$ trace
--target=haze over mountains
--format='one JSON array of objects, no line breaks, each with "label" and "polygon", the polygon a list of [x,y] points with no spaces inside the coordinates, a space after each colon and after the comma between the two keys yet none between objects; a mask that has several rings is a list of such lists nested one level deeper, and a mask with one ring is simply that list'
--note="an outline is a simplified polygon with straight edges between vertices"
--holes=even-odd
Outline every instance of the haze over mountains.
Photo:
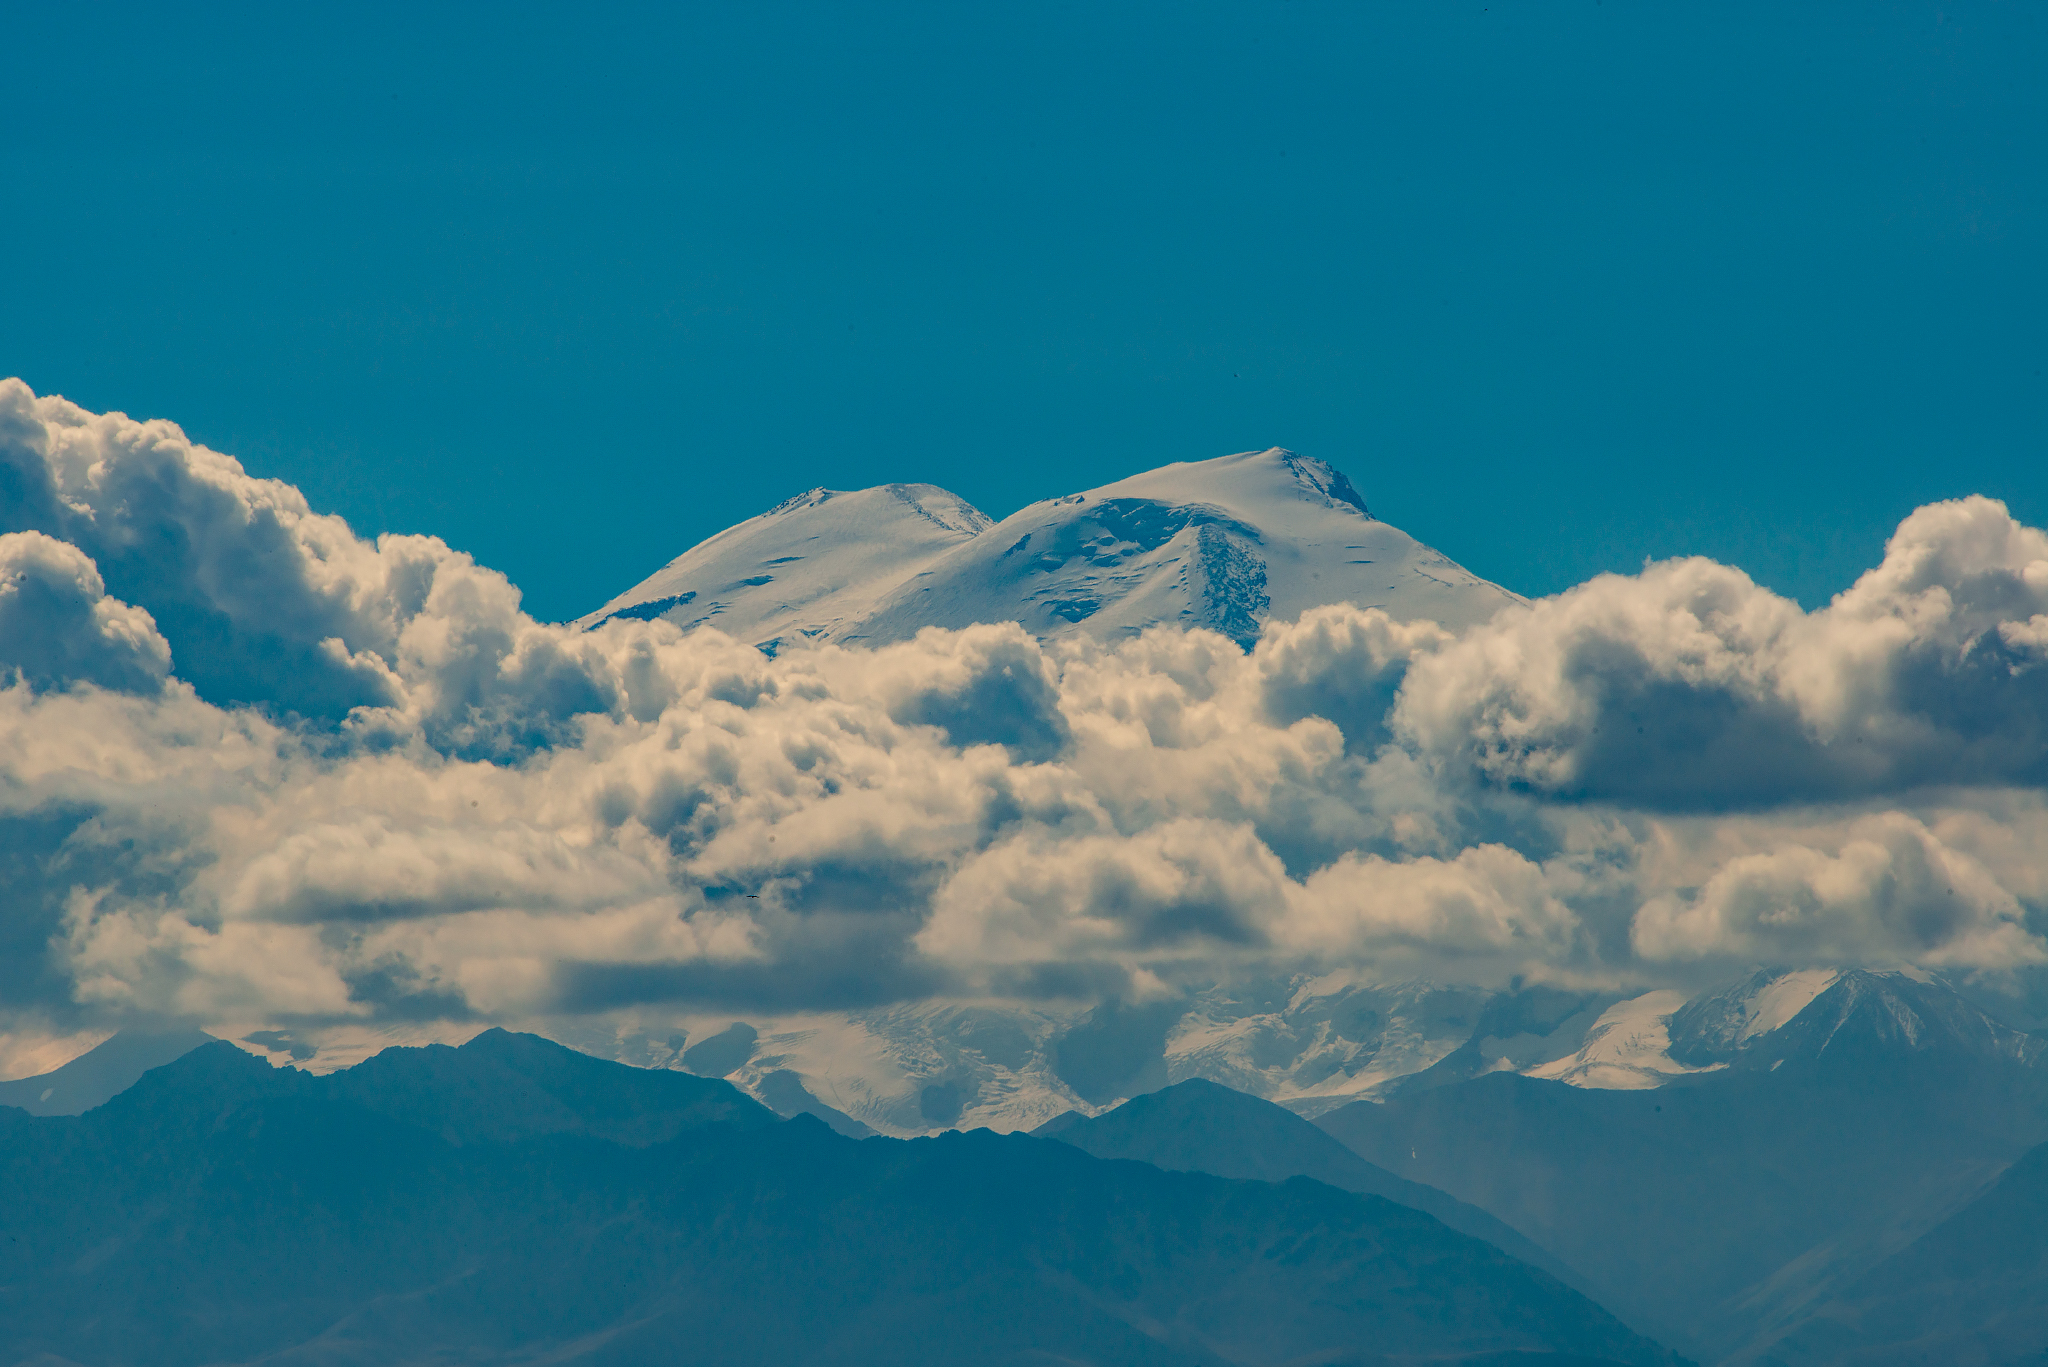
[{"label": "haze over mountains", "polygon": [[[1668,1018],[1672,1050],[1690,1061],[1657,1089],[1580,1087],[1499,1068],[1455,1076],[1427,1069],[1376,1102],[1361,1101],[1320,1116],[1322,1135],[1282,1109],[1196,1079],[1087,1119],[1069,1114],[1039,1130],[1102,1155],[1268,1180],[1295,1173],[1404,1200],[1542,1265],[1683,1351],[1715,1363],[2020,1363],[2048,1352],[2048,1262],[2043,1259],[2043,1140],[2048,1138],[2048,1044],[1999,1023],[1923,973],[1759,973],[1723,991],[1702,995]],[[1513,1228],[1511,1239],[1469,1222],[1475,1208]],[[1429,1184],[1402,1193],[1403,1178]]]},{"label": "haze over mountains", "polygon": [[[2048,1145],[2048,1045],[2003,1026],[1925,974],[1761,973],[1674,1012],[1666,1029],[1692,1067],[1657,1089],[1594,1088],[1497,1069],[1460,1077],[1412,1074],[1385,1099],[1326,1112],[1315,1125],[1272,1103],[1196,1078],[1038,1131],[1107,1163],[1077,1170],[985,1135],[882,1144],[859,1162],[810,1114],[785,1122],[725,1082],[591,1059],[533,1038],[489,1031],[464,1048],[397,1049],[324,1077],[272,1068],[215,1042],[156,1072],[82,1119],[5,1120],[10,1181],[35,1195],[0,1214],[0,1231],[22,1245],[6,1279],[8,1350],[94,1364],[132,1360],[128,1343],[176,1341],[170,1362],[297,1343],[331,1361],[408,1360],[425,1351],[509,1361],[551,1344],[573,1361],[724,1360],[820,1345],[830,1360],[1028,1360],[1033,1343],[1083,1362],[1184,1362],[1464,1362],[1514,1345],[1635,1363],[1667,1360],[1573,1296],[1575,1290],[1705,1363],[2022,1362],[2048,1349],[2048,1263],[2039,1252],[2039,1152]],[[173,1236],[279,1269],[246,1287],[180,1272],[151,1300],[101,1289],[161,1275]],[[603,1291],[532,1292],[560,1270],[516,1231],[543,1225],[604,1281],[614,1247],[641,1268]],[[890,1240],[889,1266],[821,1261],[815,1232],[844,1219],[851,1249]],[[42,1275],[112,1229],[123,1251],[57,1286]],[[817,1295],[801,1314],[769,1314],[751,1290],[791,1276]],[[1236,1179],[1274,1197],[1119,1175],[1143,1166]],[[724,1228],[716,1252],[675,1222],[728,1221],[772,1192],[772,1207]],[[317,1258],[281,1249],[310,1223],[335,1229]],[[1239,1260],[1285,1249],[1286,1276],[1251,1280]],[[578,1222],[623,1220],[631,1236],[588,1242]],[[453,1259],[468,1267],[460,1297],[435,1288]],[[122,1306],[117,1316],[80,1313],[72,1295]],[[1347,1191],[1393,1204],[1347,1208]],[[1317,1286],[1314,1315],[1289,1300]],[[732,1274],[704,1282],[705,1257]],[[1497,1027],[1510,997],[1480,1014]]]}]

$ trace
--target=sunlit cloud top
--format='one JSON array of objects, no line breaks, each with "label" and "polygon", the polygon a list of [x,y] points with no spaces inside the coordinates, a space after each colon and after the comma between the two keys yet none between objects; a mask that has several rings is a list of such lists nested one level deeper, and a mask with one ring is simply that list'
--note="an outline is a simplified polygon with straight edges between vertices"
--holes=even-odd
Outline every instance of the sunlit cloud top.
[{"label": "sunlit cloud top", "polygon": [[713,631],[619,617],[590,632],[532,620],[511,582],[429,536],[367,538],[165,423],[93,414],[9,380],[0,389],[0,835],[10,892],[0,918],[0,1006],[50,1022],[512,1020],[656,1003],[778,1012],[953,999],[1140,1000],[1238,976],[1343,973],[1365,980],[1685,986],[1752,965],[1914,964],[1994,971],[2048,962],[2048,537],[1985,497],[1929,505],[1902,522],[1876,568],[1811,614],[1728,566],[1691,558],[1597,579],[1458,632],[1339,604],[1268,623],[1250,651],[1217,633],[1158,626],[1121,642],[1036,640],[1014,622],[927,631],[894,646],[787,646],[773,658]]}]

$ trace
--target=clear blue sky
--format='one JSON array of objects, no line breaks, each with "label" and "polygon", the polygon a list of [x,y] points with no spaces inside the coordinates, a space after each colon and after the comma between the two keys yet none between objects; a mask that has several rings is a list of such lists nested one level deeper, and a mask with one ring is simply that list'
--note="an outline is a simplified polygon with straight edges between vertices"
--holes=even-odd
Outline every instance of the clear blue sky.
[{"label": "clear blue sky", "polygon": [[2004,4],[1216,4],[477,6],[92,7],[7,2],[0,107],[8,158],[0,210],[0,370],[89,406],[168,418],[370,530],[432,531],[512,575],[540,617],[582,613],[703,537],[804,488],[918,479],[947,485],[994,514],[1161,463],[1280,443],[1337,462],[1383,515],[1485,575],[1532,594],[1678,552],[1716,555],[1813,604],[1877,559],[1885,532],[1918,501],[1982,490],[2048,523],[2048,79],[2048,6]]}]

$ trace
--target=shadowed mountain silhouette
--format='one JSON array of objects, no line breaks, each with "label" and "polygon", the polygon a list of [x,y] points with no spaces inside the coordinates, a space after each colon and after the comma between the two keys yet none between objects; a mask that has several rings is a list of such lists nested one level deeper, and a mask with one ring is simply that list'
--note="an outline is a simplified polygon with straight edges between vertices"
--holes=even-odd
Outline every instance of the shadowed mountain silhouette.
[{"label": "shadowed mountain silhouette", "polygon": [[1596,1298],[1582,1276],[1498,1218],[1427,1185],[1410,1181],[1364,1159],[1314,1124],[1276,1104],[1203,1079],[1192,1079],[1139,1096],[1093,1119],[1071,1111],[1032,1131],[1035,1136],[1058,1139],[1101,1158],[1138,1160],[1171,1170],[1198,1171],[1224,1177],[1278,1182],[1300,1175],[1349,1191],[1379,1196],[1430,1214],[1453,1229],[1485,1241]]},{"label": "shadowed mountain silhouette", "polygon": [[728,1084],[606,1064],[524,1036],[488,1035],[460,1049],[395,1050],[325,1079],[271,1066],[222,1043],[196,1050],[81,1118],[0,1117],[0,1363],[50,1356],[87,1367],[257,1361],[299,1364],[983,1363],[1210,1364],[1493,1362],[1545,1367],[1580,1360],[1658,1365],[1676,1360],[1546,1274],[1401,1205],[1298,1178],[1275,1185],[1096,1159],[1068,1145],[980,1131],[909,1141],[843,1139],[809,1115],[779,1123]]},{"label": "shadowed mountain silhouette", "polygon": [[0,1106],[19,1107],[34,1115],[76,1115],[101,1104],[133,1085],[146,1071],[166,1064],[215,1038],[194,1029],[165,1030],[121,1030],[61,1067],[37,1076],[0,1082]]},{"label": "shadowed mountain silhouette", "polygon": [[2048,1139],[2048,1070],[2041,1065],[2041,1042],[1994,1022],[1945,986],[1898,973],[1843,972],[1781,1028],[1723,1049],[1728,1065],[1643,1091],[1599,1091],[1504,1072],[1335,1110],[1315,1122],[1368,1160],[1483,1207],[1593,1279],[1617,1313],[1704,1359],[1720,1360],[1776,1338],[1811,1309],[1957,1210],[2030,1146]]},{"label": "shadowed mountain silhouette", "polygon": [[775,1114],[725,1082],[670,1070],[632,1068],[589,1056],[541,1038],[493,1028],[458,1048],[435,1044],[419,1048],[392,1048],[321,1081],[332,1097],[429,1130],[456,1145],[511,1141],[552,1134],[586,1135],[632,1146],[646,1146],[713,1123],[758,1128],[776,1122]]},{"label": "shadowed mountain silhouette", "polygon": [[799,1075],[787,1069],[777,1069],[761,1077],[758,1086],[761,1096],[778,1115],[786,1119],[801,1114],[813,1116],[844,1137],[859,1139],[870,1137],[876,1133],[873,1129],[821,1101],[808,1091]]},{"label": "shadowed mountain silhouette", "polygon": [[2048,1144],[2026,1153],[1984,1194],[1837,1295],[1813,1308],[1789,1333],[1741,1360],[1786,1367],[1845,1362],[1891,1367],[1937,1362],[1959,1364],[2037,1363],[2048,1359]]}]

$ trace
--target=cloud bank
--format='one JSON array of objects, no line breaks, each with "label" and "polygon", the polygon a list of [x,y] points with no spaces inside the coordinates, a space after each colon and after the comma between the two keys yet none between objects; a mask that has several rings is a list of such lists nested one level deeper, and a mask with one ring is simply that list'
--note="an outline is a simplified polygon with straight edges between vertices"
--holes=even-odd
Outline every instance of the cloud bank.
[{"label": "cloud bank", "polygon": [[1148,999],[1241,974],[1328,973],[1483,984],[1683,985],[1750,964],[1915,963],[1998,973],[2048,962],[2048,538],[1985,497],[1928,506],[1906,518],[1875,570],[1810,614],[1728,567],[1692,558],[1598,579],[1460,634],[1342,606],[1271,625],[1249,653],[1219,634],[1158,627],[1124,643],[1040,645],[1011,623],[940,631],[886,649],[792,648],[771,659],[714,632],[620,619],[587,634],[530,619],[508,580],[429,536],[364,537],[166,424],[91,413],[7,381],[0,401],[0,1007],[61,1029],[149,1014],[200,1021],[506,1020],[660,1002],[764,1011],[829,1009],[931,998]]}]

